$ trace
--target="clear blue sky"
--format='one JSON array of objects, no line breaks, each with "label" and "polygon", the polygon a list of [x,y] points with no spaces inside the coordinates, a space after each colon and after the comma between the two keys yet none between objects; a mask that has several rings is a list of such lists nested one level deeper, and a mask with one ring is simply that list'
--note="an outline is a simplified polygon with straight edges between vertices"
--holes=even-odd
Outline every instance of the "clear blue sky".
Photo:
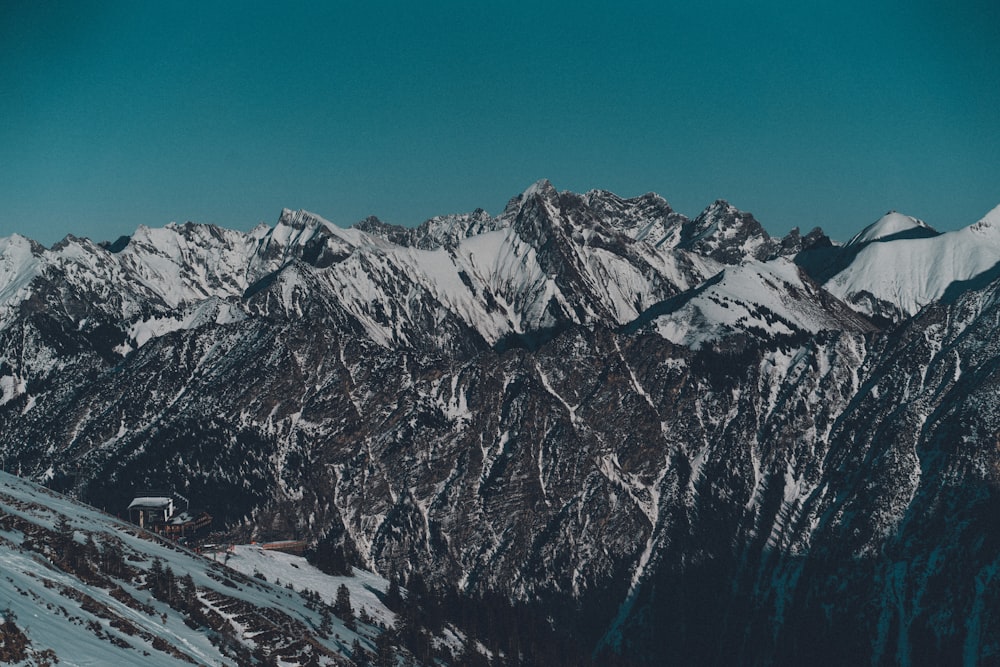
[{"label": "clear blue sky", "polygon": [[841,241],[891,208],[923,218],[943,231],[974,222],[1000,201],[1000,2],[985,1],[662,2],[148,2],[4,0],[0,10],[0,237],[17,231],[49,245],[69,232],[101,241],[129,233],[137,226],[191,220],[243,229],[276,219],[281,207],[306,208],[346,226],[368,215],[411,226],[433,215],[484,208],[494,213],[537,178],[547,177],[561,190],[609,189],[627,197],[655,190],[688,216],[720,197],[754,213],[773,234],[820,225]]}]

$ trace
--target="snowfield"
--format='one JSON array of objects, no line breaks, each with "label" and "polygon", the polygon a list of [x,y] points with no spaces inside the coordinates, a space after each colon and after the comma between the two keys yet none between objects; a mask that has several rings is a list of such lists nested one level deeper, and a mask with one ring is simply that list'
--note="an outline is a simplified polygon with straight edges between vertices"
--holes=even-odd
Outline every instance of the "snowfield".
[{"label": "snowfield", "polygon": [[[351,577],[333,576],[325,574],[307,562],[303,557],[274,550],[265,550],[259,544],[235,545],[226,564],[231,568],[249,576],[263,575],[267,581],[285,586],[291,585],[296,591],[309,590],[319,593],[322,599],[332,606],[336,599],[337,590],[342,584],[347,586],[355,613],[359,615],[362,608],[378,623],[391,627],[396,623],[396,615],[383,604],[380,595],[387,590],[390,582],[379,575],[355,568]],[[213,560],[220,560],[220,555],[212,555]]]},{"label": "snowfield", "polygon": [[913,315],[925,306],[944,297],[950,287],[977,277],[995,273],[1000,265],[1000,206],[976,223],[961,229],[926,238],[901,238],[882,242],[875,239],[885,235],[879,232],[874,240],[862,249],[848,266],[824,285],[833,294],[852,303],[857,302],[859,308],[871,314],[870,307],[853,298],[865,292],[884,302],[894,305],[905,315]]}]

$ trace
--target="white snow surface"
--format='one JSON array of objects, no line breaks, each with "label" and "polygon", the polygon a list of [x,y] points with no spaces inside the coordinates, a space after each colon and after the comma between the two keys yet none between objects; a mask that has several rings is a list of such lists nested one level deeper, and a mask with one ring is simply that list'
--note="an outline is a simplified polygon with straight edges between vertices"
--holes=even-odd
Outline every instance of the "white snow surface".
[{"label": "white snow surface", "polygon": [[347,587],[355,615],[359,615],[362,608],[377,621],[388,626],[395,626],[396,615],[382,603],[377,593],[385,593],[390,583],[378,574],[354,568],[352,576],[329,576],[311,565],[303,557],[274,550],[266,550],[257,544],[235,545],[227,563],[229,567],[249,576],[262,575],[271,583],[279,582],[283,586],[292,585],[296,591],[309,590],[319,593],[322,599],[331,605],[335,602],[338,588],[342,584]]},{"label": "white snow surface", "polygon": [[[21,304],[31,298],[36,279],[77,298],[119,325],[129,337],[114,349],[122,356],[172,331],[229,323],[278,305],[295,318],[317,299],[354,317],[374,342],[386,346],[408,345],[413,333],[454,318],[479,332],[490,345],[510,336],[544,330],[567,319],[579,324],[627,324],[652,305],[713,275],[721,267],[707,258],[675,248],[683,216],[673,213],[663,199],[651,194],[627,200],[599,190],[577,197],[595,208],[585,210],[563,205],[563,196],[542,179],[513,200],[498,218],[481,211],[433,218],[413,232],[412,245],[401,245],[358,228],[341,228],[310,212],[284,209],[274,228],[262,223],[247,233],[193,223],[169,224],[161,228],[139,227],[121,250],[115,253],[86,239],[68,237],[48,250],[18,235],[0,240],[0,330],[14,320]],[[555,261],[538,255],[557,236],[562,256]]]},{"label": "white snow surface", "polygon": [[9,237],[0,238],[0,315],[8,308],[14,306],[23,299],[31,282],[42,272],[43,264],[35,251],[30,240],[22,236],[16,234]]},{"label": "white snow surface", "polygon": [[172,316],[155,317],[137,321],[127,331],[137,347],[141,347],[150,340],[174,331],[194,329],[213,324],[227,324],[245,319],[246,315],[233,303],[222,301],[214,296],[197,304],[191,306]]},{"label": "white snow surface", "polygon": [[922,220],[894,211],[890,211],[849,240],[847,246],[860,245],[892,236],[909,230],[918,229],[934,230]]},{"label": "white snow surface", "polygon": [[843,327],[843,322],[835,312],[825,309],[815,297],[818,288],[801,274],[801,269],[786,257],[765,262],[749,260],[738,266],[727,268],[718,276],[718,280],[695,295],[676,311],[653,320],[654,329],[661,335],[674,343],[699,348],[708,342],[717,340],[735,331],[762,331],[771,336],[792,334],[798,331],[815,332]]},{"label": "white snow surface", "polygon": [[[878,299],[894,305],[907,315],[913,315],[926,305],[941,298],[953,283],[972,279],[998,266],[1000,262],[1000,207],[996,207],[979,222],[964,228],[929,238],[902,239],[870,244],[864,247],[850,265],[832,278],[824,285],[831,293],[847,301],[864,292],[868,292]],[[867,303],[857,305],[867,312]]]},{"label": "white snow surface", "polygon": [[[600,246],[609,240],[591,228],[573,237],[571,260],[583,281],[582,289],[564,290],[540,263],[533,240],[522,238],[512,225],[517,209],[495,219],[482,212],[431,220],[425,225],[426,249],[399,245],[356,228],[343,229],[309,212],[285,210],[275,228],[263,224],[246,233],[205,225],[171,223],[158,230],[140,225],[122,251],[115,254],[85,239],[69,238],[47,250],[18,235],[0,240],[0,307],[8,305],[11,313],[31,295],[31,283],[50,268],[95,307],[122,322],[131,340],[117,349],[122,355],[172,331],[237,321],[246,314],[245,293],[263,279],[276,274],[281,303],[289,314],[300,315],[301,295],[319,289],[327,292],[321,297],[337,303],[358,319],[375,342],[387,346],[409,343],[404,332],[424,325],[428,300],[437,311],[432,316],[440,321],[451,312],[493,344],[508,335],[540,330],[553,325],[558,312],[586,325],[610,315],[615,324],[624,324],[675,289],[685,289],[717,270],[710,260],[653,245],[660,238],[622,239],[633,256],[624,258]],[[562,220],[551,184],[539,181],[516,200],[534,204],[536,197],[554,227],[572,229],[578,221]],[[641,224],[643,205],[658,211],[659,200],[650,197],[618,202],[631,225]],[[308,243],[335,259],[321,268],[298,261]],[[449,246],[433,248],[437,235],[455,242]],[[0,328],[10,320],[0,311]],[[648,224],[663,228],[659,217]]]},{"label": "white snow surface", "polygon": [[[543,331],[567,319],[578,324],[624,326],[655,305],[725,270],[723,281],[696,294],[681,312],[658,318],[658,330],[670,340],[695,344],[750,326],[781,334],[794,327],[812,332],[832,325],[804,295],[809,291],[785,260],[731,267],[679,247],[680,219],[654,194],[626,200],[600,190],[577,196],[591,208],[561,205],[565,197],[544,180],[531,186],[494,219],[484,212],[436,218],[425,223],[416,246],[400,245],[357,228],[343,229],[309,212],[284,210],[274,228],[262,223],[247,233],[191,223],[138,228],[127,245],[116,254],[87,240],[70,237],[48,250],[18,235],[0,239],[0,330],[12,322],[38,281],[48,280],[121,325],[128,339],[114,349],[123,355],[173,331],[232,323],[277,306],[293,317],[303,316],[310,304],[319,301],[354,318],[372,341],[387,347],[411,345],[410,336],[455,319],[478,332],[489,345],[510,336]],[[984,273],[1000,261],[1000,206],[974,226],[934,238],[884,240],[904,230],[927,226],[921,221],[892,211],[850,241],[861,248],[853,263],[826,283],[827,290],[868,315],[875,309],[862,296],[866,292],[910,315],[944,294],[949,285]],[[739,212],[723,201],[706,208],[698,238],[709,244],[733,239],[740,225],[722,225]],[[749,257],[757,251],[763,237],[750,236],[741,250]],[[757,306],[764,306],[781,317],[761,324]],[[302,260],[305,251],[323,256],[315,265]],[[798,290],[798,296],[779,295],[781,283]],[[11,379],[3,389],[4,401],[15,395]],[[553,270],[552,238],[561,253]]]}]

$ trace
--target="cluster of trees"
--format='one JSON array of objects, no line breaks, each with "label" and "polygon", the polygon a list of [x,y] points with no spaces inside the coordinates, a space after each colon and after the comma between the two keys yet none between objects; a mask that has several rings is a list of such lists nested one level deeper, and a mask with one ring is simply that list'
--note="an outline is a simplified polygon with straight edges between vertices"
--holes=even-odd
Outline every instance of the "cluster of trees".
[{"label": "cluster of trees", "polygon": [[306,552],[305,556],[309,563],[326,574],[333,576],[353,576],[352,566],[362,564],[359,554],[350,541],[338,542],[336,537],[329,535],[317,543],[315,547]]},{"label": "cluster of trees", "polygon": [[[363,647],[356,637],[351,648],[351,659],[358,665],[364,667],[396,667],[396,653],[394,647],[395,634],[390,630],[384,628],[376,637],[374,655]],[[350,596],[350,591],[344,583],[338,587],[333,607],[333,613],[342,620],[349,629],[356,631],[358,627]],[[362,623],[371,624],[372,622],[362,607],[360,619]]]},{"label": "cluster of trees", "polygon": [[76,532],[66,516],[62,514],[56,523],[52,543],[53,561],[64,570],[73,574],[85,582],[97,585],[109,585],[108,577],[120,579],[130,577],[133,570],[125,562],[121,549],[113,544],[105,543],[103,548],[99,547],[91,534],[87,533],[82,542],[77,540]]},{"label": "cluster of trees", "polygon": [[[407,579],[405,596],[399,579],[392,576],[382,602],[398,615],[394,635],[399,644],[407,648],[420,664],[431,664],[436,659],[469,667],[488,667],[502,665],[514,667],[585,666],[593,664],[585,644],[555,631],[544,610],[512,601],[497,593],[471,596],[452,590],[433,590],[418,573],[413,573]],[[461,649],[456,655],[445,647],[435,647],[431,637],[441,634],[446,626],[457,628],[467,637]]]},{"label": "cluster of trees", "polygon": [[335,614],[340,618],[346,621],[352,621],[354,618],[354,612],[351,604],[350,593],[346,585],[342,583],[337,590],[336,596],[333,609]]},{"label": "cluster of trees", "polygon": [[[583,644],[553,630],[550,613],[539,607],[513,602],[497,592],[471,596],[452,589],[431,589],[419,573],[412,573],[404,581],[392,576],[382,601],[398,615],[396,625],[377,634],[373,653],[356,641],[352,649],[352,658],[357,664],[377,667],[396,665],[396,647],[405,647],[404,660],[431,665],[437,660],[469,667],[488,667],[502,665],[517,667],[577,665],[588,666],[593,663]],[[53,546],[60,565],[85,580],[128,577],[132,568],[125,562],[120,550],[109,544],[100,549],[89,534],[81,543],[67,519],[63,517],[57,522]],[[158,558],[153,560],[146,576],[146,586],[154,597],[183,614],[191,627],[205,627],[222,630],[198,599],[196,585],[189,573],[178,576]],[[351,556],[343,545],[322,540],[309,555],[309,561],[328,574],[343,576],[351,573]],[[341,584],[331,611],[351,629],[356,631],[359,621],[369,626],[373,622],[362,610],[360,619],[355,613],[347,585]],[[458,629],[466,638],[463,646],[457,653],[432,641],[448,626]],[[320,603],[318,593],[312,593],[323,613],[321,633],[327,636],[333,630],[329,607]],[[614,656],[602,656],[603,661]]]},{"label": "cluster of trees", "polygon": [[502,656],[502,664],[519,667],[542,666],[563,667],[569,665],[583,667],[592,664],[589,643],[564,632],[558,632],[551,621],[549,611],[540,606],[510,600],[506,595],[496,592],[488,592],[471,596],[452,590],[440,594],[441,602],[447,613],[470,639],[482,643],[493,655]]},{"label": "cluster of trees", "polygon": [[197,597],[197,587],[192,577],[188,574],[177,576],[169,565],[165,566],[159,558],[154,558],[146,575],[146,586],[154,597],[184,615],[186,624],[193,629],[208,628],[214,631],[210,636],[211,641],[219,647],[223,654],[233,658],[237,664],[256,665],[263,667],[276,667],[279,663],[268,647],[256,646],[251,650],[239,640],[231,624],[215,611],[205,607]]},{"label": "cluster of trees", "polygon": [[360,641],[355,638],[351,648],[351,658],[358,667],[397,667],[396,651],[393,645],[394,637],[392,631],[384,631],[375,638],[375,650],[374,654],[362,647]]},{"label": "cluster of trees", "polygon": [[197,597],[197,588],[190,574],[185,574],[179,577],[175,575],[169,565],[165,567],[159,558],[154,558],[146,577],[146,584],[154,598],[164,602],[172,608],[180,612],[187,618],[186,622],[192,627],[212,627],[217,630],[218,622],[213,623],[205,613],[203,605]]}]

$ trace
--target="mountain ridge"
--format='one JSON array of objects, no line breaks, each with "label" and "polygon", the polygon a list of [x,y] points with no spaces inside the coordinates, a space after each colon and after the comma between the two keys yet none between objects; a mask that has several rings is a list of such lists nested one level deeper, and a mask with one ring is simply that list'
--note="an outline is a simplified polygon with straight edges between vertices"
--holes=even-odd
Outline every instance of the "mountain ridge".
[{"label": "mountain ridge", "polygon": [[[992,244],[993,214],[963,230],[922,238],[880,237],[850,246],[834,245],[820,230],[773,239],[751,215],[717,201],[695,223],[652,194],[626,200],[602,191],[567,193],[539,181],[493,218],[484,212],[437,218],[420,233],[369,222],[345,230],[307,213],[282,213],[292,223],[245,233],[183,225],[139,234],[117,253],[79,238],[49,250],[17,238],[0,242],[0,453],[30,479],[120,507],[135,485],[176,488],[203,501],[229,530],[264,538],[289,533],[346,547],[366,566],[386,576],[420,574],[433,588],[471,601],[496,594],[531,606],[560,633],[633,664],[661,664],[663,660],[781,664],[887,662],[909,654],[940,662],[986,660],[1000,649],[1000,620],[989,600],[998,564],[987,527],[1000,505],[995,407],[1000,246]],[[926,267],[941,268],[929,283]]]}]

